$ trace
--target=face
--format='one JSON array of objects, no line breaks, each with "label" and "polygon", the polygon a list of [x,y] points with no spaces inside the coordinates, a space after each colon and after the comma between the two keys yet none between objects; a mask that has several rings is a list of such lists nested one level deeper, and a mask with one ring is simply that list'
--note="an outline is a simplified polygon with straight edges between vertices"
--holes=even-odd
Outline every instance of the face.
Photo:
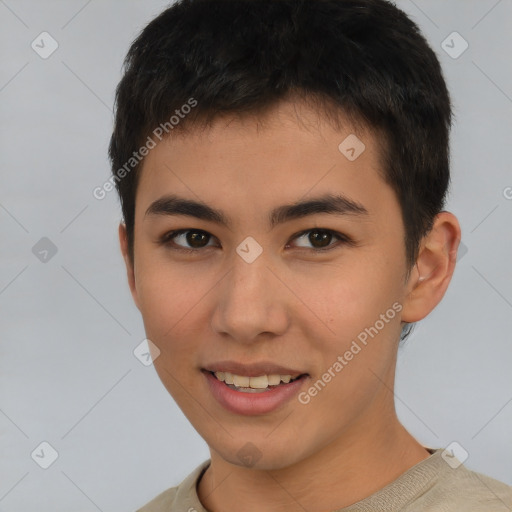
[{"label": "face", "polygon": [[[369,132],[356,134],[366,149],[355,159],[359,147],[352,142],[343,154],[337,146],[355,131],[349,125],[337,131],[304,106],[297,120],[297,106],[283,103],[265,118],[263,125],[255,118],[217,120],[210,129],[165,140],[149,152],[143,167],[136,197],[134,258],[132,293],[143,318],[146,334],[160,352],[154,363],[160,379],[194,427],[216,453],[233,464],[242,465],[247,454],[260,469],[281,468],[307,458],[366,422],[378,421],[384,406],[383,382],[392,388],[397,345],[401,328],[401,306],[406,294],[404,229],[397,197],[381,176],[378,142]],[[278,375],[301,378],[253,392],[246,388],[266,385],[270,376],[271,385]],[[239,391],[216,379],[213,371],[235,374]],[[201,203],[209,208],[201,208],[175,199]]]}]

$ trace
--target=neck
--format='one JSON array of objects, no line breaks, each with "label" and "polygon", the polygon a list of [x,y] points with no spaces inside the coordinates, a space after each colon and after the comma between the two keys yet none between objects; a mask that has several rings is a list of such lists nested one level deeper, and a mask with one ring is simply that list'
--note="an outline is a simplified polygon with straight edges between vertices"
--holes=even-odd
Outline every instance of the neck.
[{"label": "neck", "polygon": [[336,510],[353,504],[369,496],[389,484],[414,465],[430,456],[429,452],[416,441],[399,422],[393,406],[371,417],[361,418],[322,450],[287,467],[270,470],[257,470],[239,466],[227,462],[215,451],[211,449],[211,464],[201,479],[197,487],[199,498],[205,508],[211,512],[225,512],[240,508],[241,502],[245,512],[259,512],[263,509],[270,512],[302,512],[306,510]]}]

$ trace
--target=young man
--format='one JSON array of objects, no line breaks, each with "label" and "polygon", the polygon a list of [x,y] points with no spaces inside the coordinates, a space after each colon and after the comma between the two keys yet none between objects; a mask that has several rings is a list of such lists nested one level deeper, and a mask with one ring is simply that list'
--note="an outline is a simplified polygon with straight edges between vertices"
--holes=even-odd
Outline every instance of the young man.
[{"label": "young man", "polygon": [[145,512],[195,511],[226,512],[231,510],[284,512],[367,511],[507,511],[512,507],[512,488],[446,459],[441,448],[426,448],[402,427],[395,413],[393,391],[397,348],[409,325],[425,317],[441,300],[453,275],[460,236],[458,220],[443,208],[449,177],[448,141],[451,116],[450,101],[438,60],[412,21],[400,10],[385,0],[182,0],[171,6],[145,28],[128,52],[124,77],[118,87],[115,127],[110,146],[113,178],[121,198],[124,220],[118,230],[133,298],[142,316],[157,372],[166,388],[209,447],[211,456],[178,486],[167,490],[139,510]]}]

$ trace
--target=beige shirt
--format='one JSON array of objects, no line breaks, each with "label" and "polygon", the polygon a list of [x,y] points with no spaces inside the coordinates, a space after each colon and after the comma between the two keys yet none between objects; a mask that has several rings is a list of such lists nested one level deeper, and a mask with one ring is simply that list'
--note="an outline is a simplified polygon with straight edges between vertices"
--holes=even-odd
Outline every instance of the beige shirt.
[{"label": "beige shirt", "polygon": [[[412,467],[383,489],[352,505],[332,512],[512,512],[512,487],[482,474],[472,471],[461,465],[453,469],[455,458],[450,466],[442,457],[443,449],[431,450],[431,456]],[[210,459],[201,464],[188,475],[179,486],[167,489],[136,512],[209,512],[202,506],[197,494],[197,484],[200,478],[209,465]]]}]

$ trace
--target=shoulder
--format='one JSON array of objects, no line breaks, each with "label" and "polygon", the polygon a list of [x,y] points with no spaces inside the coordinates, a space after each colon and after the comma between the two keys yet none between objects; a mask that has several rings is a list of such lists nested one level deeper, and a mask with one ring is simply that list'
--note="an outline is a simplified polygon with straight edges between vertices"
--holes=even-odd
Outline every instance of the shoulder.
[{"label": "shoulder", "polygon": [[387,486],[369,497],[343,510],[343,512],[366,512],[372,510],[383,512],[508,512],[512,512],[512,487],[488,476],[471,470],[465,466],[451,453],[449,458],[444,449],[427,449],[432,455],[416,464]]},{"label": "shoulder", "polygon": [[[463,510],[467,512],[506,512],[512,510],[512,487],[487,475],[472,470],[460,463],[452,467],[441,458],[441,449],[423,464],[436,472],[434,476],[422,482],[421,488],[417,488],[414,496],[403,509],[404,512],[430,511],[457,512]],[[421,462],[416,469],[421,469]]]},{"label": "shoulder", "polygon": [[153,499],[141,508],[137,509],[137,512],[161,512],[171,510],[172,505],[175,500],[178,487],[173,487],[164,491],[158,495]]},{"label": "shoulder", "polygon": [[210,464],[210,458],[195,468],[178,486],[172,487],[162,492],[141,508],[137,509],[137,512],[206,512],[199,500],[196,489],[199,480]]},{"label": "shoulder", "polygon": [[[493,512],[508,511],[512,509],[512,487],[502,482],[483,474],[471,470],[462,465],[456,469],[451,469],[443,473],[440,477],[437,484],[437,490],[434,494],[439,494],[443,502],[448,506],[452,506],[454,511],[459,509],[463,505],[466,512]],[[452,510],[452,508],[447,508],[447,510]]]}]

